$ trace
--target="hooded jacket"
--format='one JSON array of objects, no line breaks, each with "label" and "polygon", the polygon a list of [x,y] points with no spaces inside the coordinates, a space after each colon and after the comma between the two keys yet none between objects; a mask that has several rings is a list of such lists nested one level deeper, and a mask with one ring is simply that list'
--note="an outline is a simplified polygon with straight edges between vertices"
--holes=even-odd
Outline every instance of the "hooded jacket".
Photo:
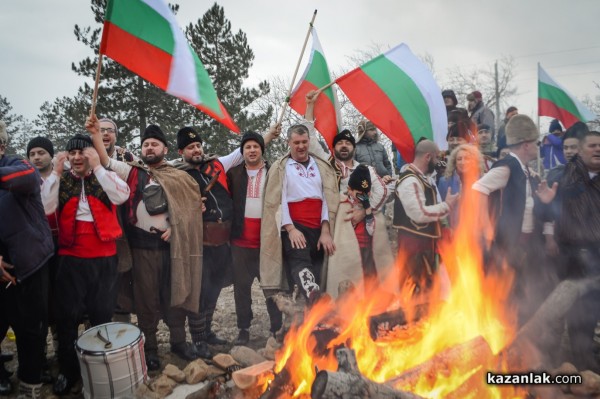
[{"label": "hooded jacket", "polygon": [[16,157],[4,157],[0,158],[0,221],[0,256],[3,256],[3,260],[14,265],[14,273],[18,281],[22,281],[40,269],[54,254],[54,246],[51,233],[41,200],[40,193],[40,185],[41,179],[35,168],[28,162]]},{"label": "hooded jacket", "polygon": [[362,164],[373,166],[380,177],[386,176],[387,175],[392,176],[392,166],[389,160],[387,152],[383,144],[379,143],[377,139],[371,139],[364,135],[357,144],[355,151],[355,160]]}]

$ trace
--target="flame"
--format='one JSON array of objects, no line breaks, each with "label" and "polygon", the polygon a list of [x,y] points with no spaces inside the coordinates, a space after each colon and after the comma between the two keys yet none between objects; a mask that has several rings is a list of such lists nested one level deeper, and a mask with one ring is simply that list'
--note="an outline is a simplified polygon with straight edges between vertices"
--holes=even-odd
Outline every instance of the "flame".
[{"label": "flame", "polygon": [[[315,368],[336,371],[338,365],[334,355],[335,346],[344,345],[355,350],[359,370],[366,377],[379,383],[388,382],[398,389],[409,390],[426,398],[451,397],[468,397],[513,398],[522,397],[515,390],[486,386],[482,374],[496,367],[494,357],[514,338],[516,325],[515,311],[507,302],[514,275],[505,269],[501,274],[484,272],[481,233],[486,226],[481,226],[479,194],[472,189],[463,189],[460,202],[460,222],[452,236],[439,241],[439,251],[443,262],[432,289],[425,294],[415,295],[414,284],[398,287],[399,276],[405,264],[405,254],[399,254],[396,264],[383,283],[367,281],[354,294],[340,298],[335,302],[328,300],[320,301],[310,308],[302,324],[291,329],[286,336],[283,348],[277,353],[276,373],[287,367],[295,390],[292,397],[297,398],[308,397],[316,372]],[[385,336],[374,341],[370,335],[369,322],[371,315],[402,308],[408,324],[402,327],[397,326]],[[391,380],[414,368],[424,367],[435,355],[443,357],[462,344],[467,350],[445,367],[418,373],[415,379],[394,384]],[[329,327],[334,326],[339,335],[328,343],[326,353],[319,352],[313,332],[323,323]],[[464,177],[464,188],[471,186],[478,176],[473,170]],[[470,345],[476,345],[478,349],[470,350]],[[426,308],[426,315],[418,316]]]}]

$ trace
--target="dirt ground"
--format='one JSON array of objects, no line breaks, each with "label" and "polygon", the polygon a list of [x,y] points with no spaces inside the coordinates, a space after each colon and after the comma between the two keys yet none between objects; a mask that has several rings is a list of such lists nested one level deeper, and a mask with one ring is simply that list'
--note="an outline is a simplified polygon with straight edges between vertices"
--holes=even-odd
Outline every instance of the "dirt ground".
[{"label": "dirt ground", "polygon": [[[233,286],[223,289],[219,298],[213,322],[213,330],[218,336],[227,340],[231,343],[222,347],[211,347],[214,353],[224,352],[228,353],[238,333],[233,293]],[[264,297],[257,281],[255,281],[252,290],[252,309],[254,316],[250,330],[250,343],[246,345],[254,349],[264,348],[270,333],[269,328],[270,324],[266,309]],[[159,344],[159,353],[162,367],[171,363],[183,369],[188,362],[170,353],[169,342],[169,333],[167,327],[162,321],[159,326],[158,338]],[[16,373],[11,378],[13,385],[13,393],[8,396],[0,396],[0,398],[16,398],[18,392],[17,385],[16,370],[18,366],[16,359],[16,343],[5,338],[1,344],[2,352],[15,352],[15,360],[6,363],[7,369]],[[47,356],[53,378],[58,374],[58,368],[53,349],[51,335],[48,335],[48,351]],[[52,385],[43,385],[42,396],[49,399],[58,398],[52,394]],[[79,393],[68,396],[64,398],[76,399],[83,398],[83,394]],[[149,372],[149,377],[154,377],[161,372]],[[83,332],[82,325],[79,332]],[[190,341],[189,332],[187,341]]]}]

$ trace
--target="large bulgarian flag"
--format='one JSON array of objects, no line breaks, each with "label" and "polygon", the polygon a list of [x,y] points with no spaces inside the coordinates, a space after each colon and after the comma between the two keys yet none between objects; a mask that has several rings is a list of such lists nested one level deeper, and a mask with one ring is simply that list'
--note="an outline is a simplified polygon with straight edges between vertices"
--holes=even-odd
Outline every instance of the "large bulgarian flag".
[{"label": "large bulgarian flag", "polygon": [[208,74],[195,52],[188,43],[171,10],[163,0],[109,0],[107,6],[100,51],[136,74],[169,93],[191,104],[215,119],[231,130],[239,133],[239,129],[219,100]]},{"label": "large bulgarian flag", "polygon": [[[306,108],[306,103],[305,96],[309,91],[316,90],[332,82],[325,56],[317,35],[316,29],[313,27],[311,31],[313,42],[312,50],[308,64],[301,78],[292,93],[290,100],[290,107],[303,116]],[[322,92],[317,99],[314,110],[315,122],[315,128],[324,138],[331,150],[334,136],[338,133],[341,120],[338,99],[334,88],[331,86]]]},{"label": "large bulgarian flag", "polygon": [[412,53],[407,45],[402,44],[369,61],[358,68],[338,78],[336,82],[361,114],[372,122],[390,139],[408,163],[414,159],[415,145],[421,137],[435,141],[440,148],[446,148],[447,115],[440,89],[427,67]]},{"label": "large bulgarian flag", "polygon": [[538,63],[538,115],[552,117],[558,119],[567,129],[577,121],[586,122],[593,120],[597,117],[593,112],[571,95],[560,85],[550,77],[542,67]]}]

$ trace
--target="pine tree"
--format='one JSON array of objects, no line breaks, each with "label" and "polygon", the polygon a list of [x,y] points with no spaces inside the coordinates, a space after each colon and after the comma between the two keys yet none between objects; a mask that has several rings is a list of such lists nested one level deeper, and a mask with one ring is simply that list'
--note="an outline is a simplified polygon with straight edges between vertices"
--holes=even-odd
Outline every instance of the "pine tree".
[{"label": "pine tree", "polygon": [[[267,95],[270,89],[267,81],[263,81],[255,88],[243,87],[244,80],[249,77],[249,70],[253,63],[254,53],[248,44],[246,34],[240,30],[236,33],[232,32],[231,22],[225,18],[224,8],[215,3],[195,24],[189,24],[186,28],[186,34],[191,45],[199,56],[212,79],[218,96],[242,131],[251,130],[262,132],[268,128],[273,112],[272,108],[265,109],[262,113],[252,113],[246,110],[248,106],[261,97]],[[239,144],[238,136],[230,132],[223,126],[205,115],[196,112],[188,114],[188,123],[199,128],[202,132],[208,151],[222,155],[230,152]]]},{"label": "pine tree", "polygon": [[4,121],[6,125],[8,136],[8,145],[6,149],[6,154],[14,154],[24,156],[26,149],[26,145],[29,139],[28,131],[23,128],[26,127],[26,122],[22,116],[12,112],[13,108],[7,98],[1,95],[0,96],[0,121]]},{"label": "pine tree", "polygon": [[[168,94],[137,76],[110,59],[104,56],[96,112],[97,116],[112,118],[119,126],[118,144],[133,150],[139,149],[139,136],[150,123],[159,125],[165,133],[169,142],[170,157],[174,157],[176,150],[176,132],[183,126],[194,125],[202,131],[207,147],[224,153],[238,144],[237,136],[192,106]],[[202,21],[217,7],[220,11],[218,21],[213,23],[210,17],[200,25],[208,24],[212,27],[201,33],[197,32],[202,26],[188,27],[187,34],[205,47],[219,50],[215,53],[208,53],[214,58],[205,60],[205,55],[192,43],[211,76],[220,99],[242,129],[251,128],[263,130],[270,115],[266,114],[255,116],[240,111],[257,97],[268,91],[268,85],[262,82],[257,89],[242,88],[243,80],[248,77],[248,71],[254,57],[252,50],[248,47],[245,34],[239,31],[234,37],[231,33],[231,23],[224,18],[223,9],[215,5],[203,16]],[[85,82],[74,98],[60,98],[43,106],[36,122],[44,130],[69,129],[71,134],[82,130],[91,106],[92,87]],[[96,72],[102,26],[95,28],[76,25],[74,31],[77,40],[93,50],[94,56],[72,64],[72,70],[79,75],[89,78],[92,83]],[[91,9],[98,24],[103,24],[107,0],[91,0]],[[213,34],[220,24],[228,27],[228,36]],[[175,13],[179,10],[179,5],[170,5]]]}]

